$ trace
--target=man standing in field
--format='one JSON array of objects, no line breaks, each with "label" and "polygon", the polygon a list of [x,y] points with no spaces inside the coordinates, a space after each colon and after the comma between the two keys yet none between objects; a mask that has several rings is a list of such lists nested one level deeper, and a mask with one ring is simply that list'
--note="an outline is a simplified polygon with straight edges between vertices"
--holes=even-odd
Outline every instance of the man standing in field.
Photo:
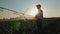
[{"label": "man standing in field", "polygon": [[41,5],[39,4],[37,5],[36,5],[38,12],[36,16],[35,17],[37,22],[37,26],[38,30],[37,34],[41,34],[42,32],[42,23],[43,15],[43,11],[41,9]]}]

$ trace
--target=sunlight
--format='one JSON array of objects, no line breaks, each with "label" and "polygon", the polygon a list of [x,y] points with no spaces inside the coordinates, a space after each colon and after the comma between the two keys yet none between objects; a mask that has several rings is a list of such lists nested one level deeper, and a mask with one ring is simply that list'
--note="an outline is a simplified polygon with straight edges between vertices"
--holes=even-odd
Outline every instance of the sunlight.
[{"label": "sunlight", "polygon": [[36,8],[33,8],[32,11],[32,15],[35,16],[36,16],[36,15],[38,12]]},{"label": "sunlight", "polygon": [[29,9],[28,12],[25,13],[27,16],[35,18],[33,17],[37,16],[35,15],[38,14],[38,11],[36,7],[33,7]]}]

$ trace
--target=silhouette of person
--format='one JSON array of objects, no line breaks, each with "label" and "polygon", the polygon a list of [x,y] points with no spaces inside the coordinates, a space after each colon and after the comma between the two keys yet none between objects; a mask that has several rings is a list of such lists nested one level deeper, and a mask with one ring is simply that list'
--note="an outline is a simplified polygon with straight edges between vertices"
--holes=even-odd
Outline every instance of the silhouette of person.
[{"label": "silhouette of person", "polygon": [[36,5],[38,12],[36,16],[35,16],[37,24],[38,31],[37,34],[41,34],[42,30],[42,23],[43,15],[43,11],[41,9],[41,5],[39,4],[37,5]]}]

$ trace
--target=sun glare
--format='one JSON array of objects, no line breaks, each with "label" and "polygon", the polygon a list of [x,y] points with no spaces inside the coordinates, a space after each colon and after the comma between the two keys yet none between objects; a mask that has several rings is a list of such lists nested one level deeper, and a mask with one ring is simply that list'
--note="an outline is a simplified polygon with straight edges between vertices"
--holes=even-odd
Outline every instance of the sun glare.
[{"label": "sun glare", "polygon": [[32,11],[32,15],[35,16],[36,16],[36,15],[38,12],[36,8],[35,7]]}]

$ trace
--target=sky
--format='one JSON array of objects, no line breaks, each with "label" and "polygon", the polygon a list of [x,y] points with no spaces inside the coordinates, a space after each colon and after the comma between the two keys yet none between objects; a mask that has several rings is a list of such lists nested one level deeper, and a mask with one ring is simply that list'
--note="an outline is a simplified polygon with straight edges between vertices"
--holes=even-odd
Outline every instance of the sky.
[{"label": "sky", "polygon": [[[18,12],[24,12],[28,14],[32,14],[30,13],[31,11],[29,10],[33,10],[31,9],[37,5],[37,4],[41,4],[43,12],[43,16],[46,17],[60,17],[60,0],[0,0],[0,7],[2,7],[14,10]],[[1,9],[0,12],[0,18],[7,17],[7,18],[10,17],[8,18],[13,17],[19,16],[16,14],[11,14],[14,12],[10,12],[6,10],[3,11],[5,12],[1,12]],[[21,10],[23,11],[20,11]]]}]

